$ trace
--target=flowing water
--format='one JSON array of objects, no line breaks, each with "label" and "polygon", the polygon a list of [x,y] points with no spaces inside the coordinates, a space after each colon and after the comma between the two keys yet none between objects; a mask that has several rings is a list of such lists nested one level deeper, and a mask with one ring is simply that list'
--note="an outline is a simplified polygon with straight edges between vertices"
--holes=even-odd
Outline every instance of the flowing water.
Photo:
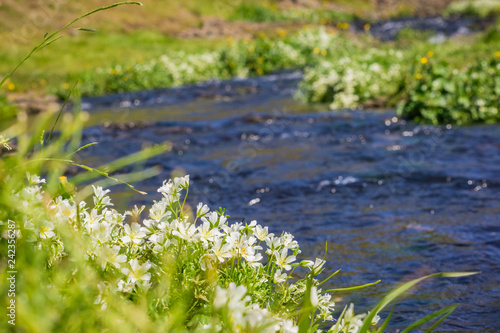
[{"label": "flowing water", "polygon": [[162,174],[136,185],[150,194],[144,197],[119,186],[112,188],[117,200],[146,204],[159,197],[155,190],[176,171],[191,174],[190,203],[194,205],[201,200],[212,208],[225,207],[231,221],[256,219],[276,233],[285,230],[295,235],[303,250],[303,259],[321,255],[328,241],[328,271],[343,268],[331,284],[338,287],[362,284],[382,279],[379,285],[350,294],[337,294],[341,302],[354,301],[360,311],[366,311],[396,284],[431,273],[447,271],[482,271],[479,275],[456,279],[436,279],[422,284],[396,306],[393,327],[407,325],[430,311],[456,303],[461,305],[441,326],[442,331],[466,332],[470,331],[499,332],[500,326],[500,125],[462,127],[418,125],[398,119],[393,111],[347,111],[331,112],[324,106],[306,106],[292,98],[300,73],[287,72],[257,79],[208,82],[194,86],[87,99],[83,104],[90,114],[90,125],[84,132],[84,142],[99,141],[87,154],[79,157],[93,166],[124,156],[154,143],[171,142],[172,150],[147,162],[145,166],[162,166]]}]

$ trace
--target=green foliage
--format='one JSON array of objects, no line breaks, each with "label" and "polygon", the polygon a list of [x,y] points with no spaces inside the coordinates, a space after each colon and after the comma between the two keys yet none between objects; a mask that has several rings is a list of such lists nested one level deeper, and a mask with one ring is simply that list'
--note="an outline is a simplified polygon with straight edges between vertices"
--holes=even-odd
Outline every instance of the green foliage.
[{"label": "green foliage", "polygon": [[3,95],[0,92],[0,122],[8,120],[14,118],[18,111],[16,106],[9,102],[7,98]]},{"label": "green foliage", "polygon": [[453,2],[448,6],[443,15],[462,15],[466,16],[479,17],[483,18],[500,14],[500,0],[462,0]]},{"label": "green foliage", "polygon": [[350,22],[357,18],[356,14],[325,9],[314,9],[299,7],[291,9],[281,10],[274,5],[268,5],[242,3],[235,8],[234,11],[230,17],[231,20],[236,20],[256,22],[295,22],[325,24],[329,23]]},{"label": "green foliage", "polygon": [[496,52],[491,58],[478,60],[473,64],[464,68],[454,68],[443,62],[422,59],[417,67],[407,90],[407,101],[401,104],[398,110],[399,114],[408,119],[435,124],[452,123],[457,124],[490,123],[500,122],[500,53]]}]

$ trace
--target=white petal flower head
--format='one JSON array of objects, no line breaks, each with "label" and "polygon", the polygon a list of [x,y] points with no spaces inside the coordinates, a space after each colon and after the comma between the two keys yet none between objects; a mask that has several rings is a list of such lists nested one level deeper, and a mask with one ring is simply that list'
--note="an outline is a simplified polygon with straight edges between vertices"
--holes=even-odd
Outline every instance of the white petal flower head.
[{"label": "white petal flower head", "polygon": [[122,280],[121,279],[118,283],[118,290],[125,293],[128,293],[132,291],[136,283],[129,280],[126,282]]},{"label": "white petal flower head", "polygon": [[285,282],[287,278],[287,274],[280,269],[277,269],[274,275],[274,280],[273,278],[274,283],[281,283]]},{"label": "white petal flower head", "polygon": [[231,245],[227,243],[223,244],[221,239],[219,238],[217,239],[216,239],[212,248],[212,250],[216,256],[219,261],[220,262],[224,262],[226,258],[230,258],[232,256],[231,251]]},{"label": "white petal flower head", "polygon": [[142,265],[139,264],[138,259],[133,259],[129,261],[129,263],[131,268],[129,272],[128,273],[128,277],[129,281],[135,282],[141,280],[145,281],[149,281],[151,278],[151,274],[147,272],[151,268],[152,264],[148,261]]},{"label": "white petal flower head", "polygon": [[192,224],[188,224],[181,222],[177,225],[177,230],[172,231],[172,234],[190,242],[196,241],[196,234],[197,228]]},{"label": "white petal flower head", "polygon": [[141,232],[141,228],[139,224],[134,222],[131,226],[127,224],[124,227],[124,231],[125,235],[120,239],[126,244],[132,242],[135,244],[140,244],[145,236],[147,235],[142,231]]},{"label": "white petal flower head", "polygon": [[98,250],[98,256],[103,262],[103,267],[108,262],[113,266],[118,269],[122,268],[121,267],[120,264],[125,263],[127,260],[127,256],[123,254],[119,254],[121,248],[117,245],[116,245],[112,247],[104,246]]},{"label": "white petal flower head", "polygon": [[255,237],[256,237],[261,241],[266,241],[266,239],[267,239],[274,236],[274,234],[273,233],[269,234],[267,226],[263,228],[262,226],[258,225],[256,225],[254,232]]},{"label": "white petal flower head", "polygon": [[168,181],[164,181],[163,186],[162,186],[156,191],[162,194],[163,196],[168,197],[174,195],[176,189],[172,181],[170,180]]},{"label": "white petal flower head", "polygon": [[53,223],[49,222],[47,222],[40,228],[39,233],[39,237],[42,239],[46,239],[53,238],[55,235],[54,231],[53,233],[54,227]]},{"label": "white petal flower head", "polygon": [[291,267],[290,263],[294,262],[296,259],[296,257],[292,255],[288,257],[288,250],[286,247],[281,250],[281,252],[277,251],[275,252],[276,260],[276,265],[286,270],[286,271],[291,269]]},{"label": "white petal flower head", "polygon": [[42,179],[37,175],[36,174],[32,175],[28,172],[26,174],[28,180],[31,186],[32,185],[41,184],[46,182],[45,179]]},{"label": "white petal flower head", "polygon": [[189,186],[189,175],[185,175],[187,176],[174,178],[173,183],[174,181],[175,186],[178,187],[185,189],[187,189]]},{"label": "white petal flower head", "polygon": [[209,207],[206,205],[200,202],[197,206],[197,214],[196,212],[197,217],[202,217],[206,215],[209,211]]}]

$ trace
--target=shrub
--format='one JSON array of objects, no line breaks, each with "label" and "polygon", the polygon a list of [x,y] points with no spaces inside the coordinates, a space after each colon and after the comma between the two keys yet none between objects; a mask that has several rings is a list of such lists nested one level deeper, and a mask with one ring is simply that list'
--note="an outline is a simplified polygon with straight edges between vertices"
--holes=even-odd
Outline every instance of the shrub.
[{"label": "shrub", "polygon": [[434,62],[425,57],[421,59],[407,90],[407,101],[401,104],[398,109],[398,113],[406,118],[435,124],[448,123],[460,124],[483,123],[491,123],[500,121],[500,53],[496,52],[490,59],[482,59],[473,64],[462,69],[454,68],[443,62]]}]

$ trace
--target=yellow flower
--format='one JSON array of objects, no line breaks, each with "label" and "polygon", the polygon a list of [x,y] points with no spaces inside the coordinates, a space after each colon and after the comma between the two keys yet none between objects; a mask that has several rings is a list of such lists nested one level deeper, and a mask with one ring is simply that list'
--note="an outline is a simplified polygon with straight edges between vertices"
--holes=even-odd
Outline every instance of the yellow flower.
[{"label": "yellow flower", "polygon": [[315,54],[319,54],[320,53],[320,49],[316,47],[315,49],[314,47],[313,53]]},{"label": "yellow flower", "polygon": [[263,74],[263,70],[260,68],[258,68],[257,71],[258,75],[262,75]]},{"label": "yellow flower", "polygon": [[257,61],[259,61],[257,62],[261,64],[264,63],[264,58],[263,57],[259,57]]},{"label": "yellow flower", "polygon": [[13,91],[15,88],[15,84],[11,82],[9,82],[7,86],[7,88],[9,91]]},{"label": "yellow flower", "polygon": [[67,90],[68,89],[70,88],[70,84],[68,83],[64,83],[63,88]]},{"label": "yellow flower", "polygon": [[434,54],[434,52],[433,51],[429,51],[427,54],[427,55],[429,58],[433,56]]},{"label": "yellow flower", "polygon": [[327,55],[327,51],[326,50],[322,50],[321,53],[322,56],[326,56]]},{"label": "yellow flower", "polygon": [[427,64],[428,62],[428,58],[426,57],[422,57],[420,61],[422,65],[423,64]]},{"label": "yellow flower", "polygon": [[325,25],[327,22],[328,21],[324,18],[323,17],[320,21],[320,24]]},{"label": "yellow flower", "polygon": [[364,25],[364,29],[365,31],[369,31],[371,27],[371,25],[367,23],[367,24]]},{"label": "yellow flower", "polygon": [[278,27],[277,32],[280,37],[285,37],[287,35],[287,31],[285,29],[279,28]]},{"label": "yellow flower", "polygon": [[495,57],[498,57],[496,58],[500,57],[500,51],[498,51],[494,53]]},{"label": "yellow flower", "polygon": [[419,73],[418,72],[415,76],[416,79],[420,80],[422,77],[423,76]]}]

